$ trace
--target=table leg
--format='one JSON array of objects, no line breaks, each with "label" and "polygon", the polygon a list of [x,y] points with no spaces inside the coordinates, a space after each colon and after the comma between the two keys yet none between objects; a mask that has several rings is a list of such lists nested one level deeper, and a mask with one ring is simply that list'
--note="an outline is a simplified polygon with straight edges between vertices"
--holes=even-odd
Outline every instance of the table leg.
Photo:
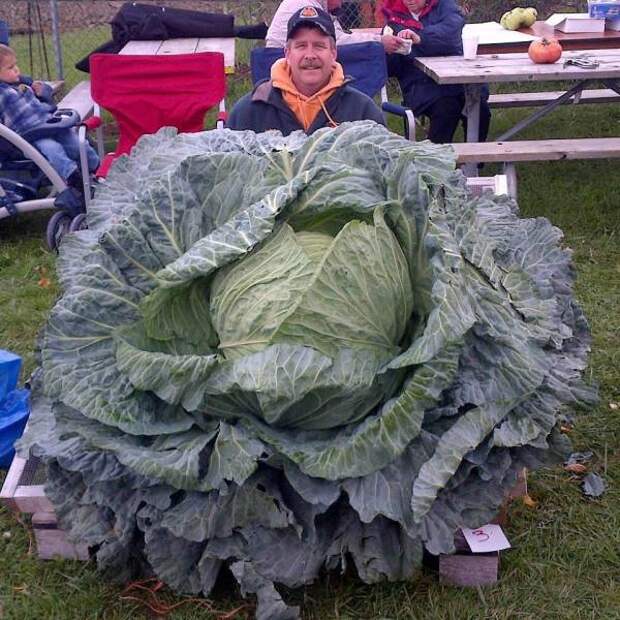
[{"label": "table leg", "polygon": [[[481,99],[482,85],[478,84],[464,84],[465,98],[465,104],[463,109],[463,113],[467,119],[467,129],[466,142],[479,142],[479,136],[480,103]],[[470,177],[477,176],[478,172],[477,164],[464,164],[463,169],[466,176]]]},{"label": "table leg", "polygon": [[609,88],[613,90],[617,93],[620,94],[620,84],[617,80],[607,79],[608,80],[603,80],[603,83]]},{"label": "table leg", "polygon": [[583,90],[587,86],[593,81],[591,80],[585,80],[578,83],[559,97],[542,107],[541,109],[515,124],[513,127],[495,139],[499,142],[508,140],[519,132],[528,127],[538,120],[546,115],[554,109]]}]

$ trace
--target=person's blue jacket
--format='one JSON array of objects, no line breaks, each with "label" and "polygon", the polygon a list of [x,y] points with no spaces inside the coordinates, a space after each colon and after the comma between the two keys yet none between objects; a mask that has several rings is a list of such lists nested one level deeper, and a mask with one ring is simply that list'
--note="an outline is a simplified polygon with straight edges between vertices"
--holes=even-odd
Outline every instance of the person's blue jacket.
[{"label": "person's blue jacket", "polygon": [[[462,42],[461,35],[465,20],[455,0],[439,0],[434,9],[419,19],[424,27],[416,33],[422,38],[418,45],[413,45],[409,57],[393,53],[389,58],[390,74],[398,77],[406,106],[412,109],[415,115],[419,115],[440,97],[460,95],[463,91],[461,85],[440,85],[413,65],[412,58],[419,56],[439,56],[462,55]],[[395,33],[404,29],[399,24],[390,24]]]}]

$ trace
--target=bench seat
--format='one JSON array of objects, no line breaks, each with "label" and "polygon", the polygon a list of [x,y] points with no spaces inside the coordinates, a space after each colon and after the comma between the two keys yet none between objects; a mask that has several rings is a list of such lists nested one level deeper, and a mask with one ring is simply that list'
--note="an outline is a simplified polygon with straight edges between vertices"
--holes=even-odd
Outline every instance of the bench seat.
[{"label": "bench seat", "polygon": [[451,145],[456,154],[458,164],[497,163],[503,163],[508,182],[509,193],[516,198],[516,174],[515,163],[520,162],[620,158],[620,136],[611,138],[592,138],[511,141],[475,143],[455,143]]},{"label": "bench seat", "polygon": [[476,143],[474,142],[451,144],[457,155],[458,164],[474,163],[541,161],[611,158],[620,157],[620,137],[610,138],[591,138],[532,140]]},{"label": "bench seat", "polygon": [[[495,108],[529,107],[543,106],[553,101],[562,95],[565,91],[551,91],[547,92],[511,93],[502,93],[490,94],[488,102],[490,107]],[[580,103],[609,103],[620,102],[620,95],[611,89],[592,89],[588,90],[583,90],[578,101]],[[564,103],[575,103],[574,96],[570,101]]]}]

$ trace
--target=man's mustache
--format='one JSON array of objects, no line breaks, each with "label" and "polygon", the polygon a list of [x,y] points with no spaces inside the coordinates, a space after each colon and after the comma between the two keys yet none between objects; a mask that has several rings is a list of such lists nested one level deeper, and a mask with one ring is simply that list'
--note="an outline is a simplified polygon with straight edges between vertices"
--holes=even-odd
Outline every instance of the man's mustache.
[{"label": "man's mustache", "polygon": [[317,69],[321,68],[321,63],[307,61],[303,63],[300,66],[301,69]]}]

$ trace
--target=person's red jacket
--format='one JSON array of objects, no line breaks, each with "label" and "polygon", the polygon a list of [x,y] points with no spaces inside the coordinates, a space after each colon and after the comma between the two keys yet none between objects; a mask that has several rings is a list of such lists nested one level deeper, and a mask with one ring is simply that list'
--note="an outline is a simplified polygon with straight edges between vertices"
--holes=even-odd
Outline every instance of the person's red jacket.
[{"label": "person's red jacket", "polygon": [[[413,17],[408,9],[405,5],[402,0],[383,0],[381,10],[383,14],[385,22],[389,24],[394,23],[399,25],[404,28],[409,28],[419,30],[423,27],[421,23]],[[427,4],[420,12],[419,17],[422,17],[431,11],[437,3],[437,0],[428,0]]]}]

